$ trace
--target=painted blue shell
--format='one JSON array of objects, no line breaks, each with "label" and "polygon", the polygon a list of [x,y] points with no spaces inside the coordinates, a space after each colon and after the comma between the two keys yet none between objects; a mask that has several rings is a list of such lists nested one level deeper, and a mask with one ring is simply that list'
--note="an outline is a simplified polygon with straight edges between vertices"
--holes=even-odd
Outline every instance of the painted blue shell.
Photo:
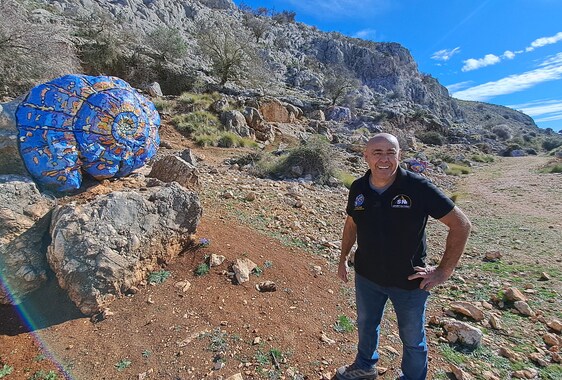
[{"label": "painted blue shell", "polygon": [[160,117],[152,102],[133,89],[127,82],[115,77],[101,76],[67,75],[37,86],[32,89],[16,110],[16,122],[18,130],[19,148],[23,161],[34,180],[43,188],[60,192],[66,192],[78,189],[82,184],[82,170],[97,179],[126,176],[141,166],[156,154],[160,141],[158,131],[160,124]]}]

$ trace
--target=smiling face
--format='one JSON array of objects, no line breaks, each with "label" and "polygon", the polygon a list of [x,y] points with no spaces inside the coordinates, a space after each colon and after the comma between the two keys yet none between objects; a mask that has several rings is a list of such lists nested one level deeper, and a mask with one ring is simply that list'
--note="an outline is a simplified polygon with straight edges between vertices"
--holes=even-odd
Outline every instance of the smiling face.
[{"label": "smiling face", "polygon": [[371,183],[376,187],[381,188],[390,184],[394,181],[399,164],[400,148],[396,137],[390,134],[382,133],[376,135],[368,141],[364,154],[364,158],[371,170]]}]

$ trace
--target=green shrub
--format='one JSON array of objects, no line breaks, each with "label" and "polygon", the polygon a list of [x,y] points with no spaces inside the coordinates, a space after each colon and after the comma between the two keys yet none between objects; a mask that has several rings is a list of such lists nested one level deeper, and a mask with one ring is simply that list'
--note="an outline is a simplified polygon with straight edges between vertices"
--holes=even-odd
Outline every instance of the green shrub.
[{"label": "green shrub", "polygon": [[520,145],[516,144],[509,144],[506,149],[502,152],[502,155],[505,157],[509,157],[514,150],[522,150],[522,148]]},{"label": "green shrub", "polygon": [[[486,143],[477,143],[476,146],[480,151],[486,154],[491,154],[492,152],[492,148],[490,144]],[[485,136],[488,137],[489,139],[489,136]],[[494,135],[493,135],[494,137],[496,136]]]},{"label": "green shrub", "polygon": [[445,139],[439,132],[434,131],[431,131],[427,132],[422,132],[417,134],[416,137],[422,142],[426,144],[432,145],[436,145],[440,146],[444,144],[446,140]]},{"label": "green shrub", "polygon": [[166,113],[170,113],[174,110],[175,106],[175,101],[162,98],[156,98],[152,100],[152,101],[155,107],[158,111]]},{"label": "green shrub", "polygon": [[115,367],[118,371],[122,371],[131,366],[132,362],[131,360],[127,359],[122,359],[117,363],[116,362]]},{"label": "green shrub", "polygon": [[226,132],[221,134],[217,141],[217,146],[225,148],[232,148],[237,146],[237,141],[239,136],[231,132]]},{"label": "green shrub", "polygon": [[165,282],[168,277],[170,276],[170,271],[161,270],[159,271],[150,273],[148,278],[148,282],[151,284],[159,284]]},{"label": "green shrub", "polygon": [[244,138],[232,132],[221,132],[218,136],[215,145],[219,147],[229,148],[242,147],[257,147],[258,145],[256,142],[248,138]]},{"label": "green shrub", "polygon": [[0,378],[2,378],[12,373],[13,371],[13,367],[6,364],[5,363],[1,369],[0,367]]},{"label": "green shrub", "polygon": [[57,380],[58,378],[57,373],[51,370],[47,372],[43,370],[40,370],[36,372],[28,379],[31,380]]},{"label": "green shrub", "polygon": [[448,169],[445,170],[446,174],[451,175],[457,176],[463,174],[470,174],[471,170],[467,167],[465,166],[452,163],[448,163]]},{"label": "green shrub", "polygon": [[354,331],[355,327],[354,323],[350,318],[345,315],[341,314],[343,315],[339,315],[337,320],[334,325],[334,330],[341,333],[348,333]]},{"label": "green shrub", "polygon": [[542,146],[546,151],[550,151],[559,147],[562,146],[562,137],[558,138],[559,137],[549,137],[544,140],[543,139]]},{"label": "green shrub", "polygon": [[187,53],[188,49],[187,44],[178,29],[160,26],[147,34],[145,38],[149,46],[157,52],[159,60],[163,62],[170,61],[181,58]]},{"label": "green shrub", "polygon": [[197,276],[201,276],[206,275],[209,271],[210,269],[208,264],[206,263],[200,263],[195,270],[195,275]]},{"label": "green shrub", "polygon": [[270,153],[266,153],[262,152],[259,156],[259,158],[254,164],[250,171],[255,176],[263,178],[271,175],[275,172],[276,168],[279,164],[279,159]]},{"label": "green shrub", "polygon": [[215,146],[218,138],[218,135],[212,134],[214,135],[210,135],[204,134],[205,135],[200,135],[195,137],[195,141],[196,145],[201,146],[199,147]]},{"label": "green shrub", "polygon": [[560,164],[556,163],[558,164],[549,165],[542,169],[541,170],[542,173],[562,173],[562,164]]},{"label": "green shrub", "polygon": [[230,163],[239,165],[240,167],[245,166],[247,165],[254,166],[262,159],[265,154],[266,153],[260,152],[251,152],[240,157],[234,158],[230,160]]},{"label": "green shrub", "polygon": [[196,111],[188,113],[177,115],[172,118],[172,122],[177,130],[189,136],[194,137],[201,135],[208,135],[217,134],[220,123],[217,117],[213,114],[207,111]]},{"label": "green shrub", "polygon": [[352,183],[356,180],[355,176],[349,173],[339,170],[335,172],[335,176],[345,187],[349,189],[350,188]]},{"label": "green shrub", "polygon": [[509,130],[506,126],[502,125],[500,125],[493,128],[492,131],[496,136],[502,140],[507,140],[511,138],[511,134]]},{"label": "green shrub", "polygon": [[472,161],[483,163],[490,163],[495,161],[493,160],[495,160],[493,156],[486,154],[483,155],[479,154],[478,155],[474,155],[471,157]]},{"label": "green shrub", "polygon": [[211,93],[206,93],[200,94],[194,93],[184,92],[176,99],[179,104],[183,106],[190,106],[192,111],[208,110],[211,104],[220,98],[220,96],[217,92]]},{"label": "green shrub", "polygon": [[310,174],[318,183],[325,183],[330,177],[334,176],[335,170],[333,164],[332,153],[328,142],[323,136],[314,136],[300,146],[293,149],[275,165],[273,166],[271,174],[281,177],[283,176],[292,177],[299,176],[292,172],[294,167],[300,167],[302,170],[302,175]]}]

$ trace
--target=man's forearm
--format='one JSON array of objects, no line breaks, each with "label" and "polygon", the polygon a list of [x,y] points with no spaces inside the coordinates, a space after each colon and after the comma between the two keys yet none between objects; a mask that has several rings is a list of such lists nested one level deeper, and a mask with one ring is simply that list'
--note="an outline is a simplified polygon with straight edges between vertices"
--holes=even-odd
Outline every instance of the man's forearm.
[{"label": "man's forearm", "polygon": [[468,219],[460,209],[456,208],[455,209],[451,219],[445,221],[449,228],[449,231],[446,240],[446,245],[444,254],[439,264],[438,268],[450,275],[454,270],[465,248],[470,233],[471,227],[470,221]]},{"label": "man's forearm", "polygon": [[340,262],[345,261],[351,250],[356,241],[357,228],[355,223],[352,218],[348,216],[346,219],[343,231],[340,258]]}]

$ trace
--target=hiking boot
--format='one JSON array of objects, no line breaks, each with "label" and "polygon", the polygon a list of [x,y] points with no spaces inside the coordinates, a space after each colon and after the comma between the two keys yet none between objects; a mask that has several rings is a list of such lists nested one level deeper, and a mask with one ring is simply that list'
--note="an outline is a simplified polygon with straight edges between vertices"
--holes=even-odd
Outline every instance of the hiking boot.
[{"label": "hiking boot", "polygon": [[377,372],[376,368],[366,369],[362,369],[358,368],[356,364],[354,363],[349,366],[343,366],[339,368],[336,372],[336,378],[339,380],[371,380],[377,378]]}]

